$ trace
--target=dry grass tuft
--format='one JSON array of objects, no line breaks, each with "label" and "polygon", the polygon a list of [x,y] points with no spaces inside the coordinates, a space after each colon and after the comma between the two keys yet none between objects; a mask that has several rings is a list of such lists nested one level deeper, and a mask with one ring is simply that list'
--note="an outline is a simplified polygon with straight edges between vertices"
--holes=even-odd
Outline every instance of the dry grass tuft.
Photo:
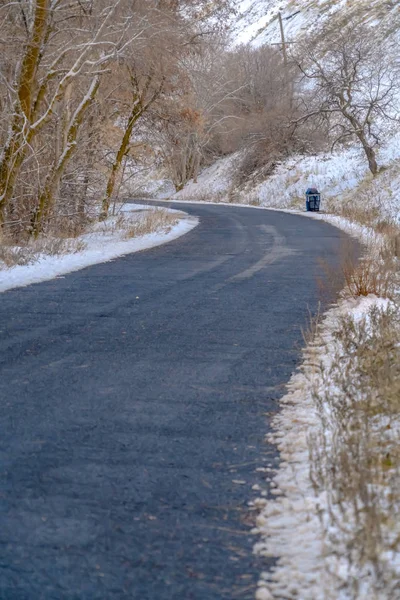
[{"label": "dry grass tuft", "polygon": [[346,284],[344,293],[354,298],[361,297],[365,297],[371,294],[383,298],[393,298],[395,293],[395,275],[397,268],[397,262],[389,257],[384,257],[381,253],[376,258],[369,256],[364,257],[357,264],[350,259],[345,262],[342,266],[343,273]]},{"label": "dry grass tuft", "polygon": [[324,259],[320,259],[319,264],[325,277],[318,279],[318,285],[322,296],[333,297],[335,293],[345,285],[342,296],[356,298],[365,297],[371,294],[381,298],[394,299],[399,283],[400,264],[399,260],[400,252],[400,233],[398,228],[392,225],[365,249],[364,255],[359,259],[355,250],[355,246],[349,241],[345,240],[341,246],[339,258],[339,268],[331,265]]},{"label": "dry grass tuft", "polygon": [[378,232],[381,227],[384,234],[384,229],[394,227],[396,227],[396,223],[382,218],[387,212],[387,201],[391,191],[383,187],[381,187],[368,178],[364,182],[360,184],[356,191],[351,193],[347,198],[347,200],[338,202],[332,199],[330,200],[329,204],[334,214],[338,215],[354,223],[373,229]]},{"label": "dry grass tuft", "polygon": [[153,208],[137,214],[136,214],[134,219],[127,222],[126,227],[126,233],[125,237],[128,239],[145,235],[161,231],[169,231],[172,227],[178,223],[180,217],[179,213],[172,213],[162,208]]},{"label": "dry grass tuft", "polygon": [[71,254],[80,252],[85,249],[85,244],[80,240],[65,239],[57,237],[41,237],[36,240],[30,239],[24,241],[20,241],[18,245],[12,240],[3,235],[0,239],[0,269],[9,268],[16,266],[23,266],[34,263],[42,256],[60,256],[66,254]]},{"label": "dry grass tuft", "polygon": [[383,589],[388,599],[398,583],[398,575],[391,564],[391,556],[400,551],[400,529],[397,516],[400,511],[400,448],[398,442],[400,430],[400,330],[399,307],[393,304],[384,309],[373,308],[365,319],[358,321],[350,317],[342,318],[333,336],[333,350],[329,364],[320,364],[319,374],[314,384],[314,398],[322,425],[319,435],[310,440],[311,476],[317,494],[325,493],[328,504],[328,513],[322,521],[327,546],[332,554],[346,561],[352,571],[345,574],[345,588],[353,598],[360,598],[366,578],[377,597]]}]

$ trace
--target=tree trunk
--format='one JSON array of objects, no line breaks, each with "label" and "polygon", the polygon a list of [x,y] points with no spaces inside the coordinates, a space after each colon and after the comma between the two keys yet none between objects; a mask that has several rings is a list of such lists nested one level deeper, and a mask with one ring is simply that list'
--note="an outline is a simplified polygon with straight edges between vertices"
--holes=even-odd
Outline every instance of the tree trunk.
[{"label": "tree trunk", "polygon": [[37,209],[33,218],[31,233],[37,238],[42,228],[44,219],[48,217],[51,208],[54,202],[54,196],[58,187],[66,167],[76,149],[78,132],[83,120],[86,111],[92,102],[98,90],[100,83],[100,76],[97,75],[92,82],[88,92],[76,110],[66,131],[65,146],[61,155],[57,163],[48,175],[46,179],[45,185],[39,197]]},{"label": "tree trunk", "polygon": [[363,148],[367,158],[370,171],[375,176],[378,172],[378,166],[376,158],[376,154],[374,150],[368,142],[365,132],[363,127],[356,117],[352,114],[348,112],[344,106],[345,102],[344,98],[342,96],[341,101],[342,99],[341,111],[344,117],[350,122],[355,134],[359,140]]},{"label": "tree trunk", "polygon": [[363,148],[367,157],[369,168],[374,177],[378,172],[378,166],[376,158],[376,154],[373,148],[369,146],[367,142],[363,136],[362,137],[358,136],[363,146]]},{"label": "tree trunk", "polygon": [[134,125],[143,113],[143,107],[139,101],[135,102],[130,115],[128,121],[121,143],[114,161],[112,165],[106,188],[105,196],[102,201],[102,207],[100,215],[100,220],[104,220],[107,218],[112,196],[115,188],[116,180],[121,168],[123,159],[129,150],[130,141]]},{"label": "tree trunk", "polygon": [[0,162],[0,227],[4,222],[5,211],[12,197],[17,177],[25,155],[27,147],[34,135],[30,128],[31,124],[33,102],[32,98],[35,91],[38,67],[43,42],[47,34],[48,26],[51,14],[51,0],[36,0],[35,5],[34,20],[31,35],[24,54],[17,82],[17,99],[14,106],[14,115],[9,139],[4,149]]},{"label": "tree trunk", "polygon": [[198,180],[198,176],[200,168],[201,157],[200,152],[197,148],[195,151],[195,154],[193,168],[193,183],[197,184]]},{"label": "tree trunk", "polygon": [[108,215],[112,197],[115,188],[117,177],[121,169],[123,159],[129,151],[131,135],[135,124],[149,108],[159,96],[162,91],[164,83],[164,77],[159,85],[150,98],[146,99],[153,79],[153,73],[151,69],[141,90],[137,77],[130,71],[130,76],[133,92],[133,104],[126,128],[118,151],[114,161],[112,165],[106,188],[105,196],[102,201],[102,206],[99,220],[101,221],[106,219]]},{"label": "tree trunk", "polygon": [[96,138],[94,131],[94,117],[93,113],[91,113],[88,120],[88,132],[89,140],[87,148],[86,173],[85,173],[82,193],[79,199],[78,198],[77,211],[79,216],[82,221],[84,220],[90,179],[90,173],[92,172],[94,165],[94,149]]}]

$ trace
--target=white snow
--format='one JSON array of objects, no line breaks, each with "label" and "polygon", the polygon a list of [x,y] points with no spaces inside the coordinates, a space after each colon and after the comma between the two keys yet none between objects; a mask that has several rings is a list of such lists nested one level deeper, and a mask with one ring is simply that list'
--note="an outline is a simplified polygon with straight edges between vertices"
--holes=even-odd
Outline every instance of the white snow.
[{"label": "white snow", "polygon": [[[191,231],[199,223],[196,218],[186,215],[168,230],[163,230],[130,239],[124,239],[123,232],[116,227],[112,227],[115,217],[110,217],[104,224],[100,224],[94,231],[80,236],[76,239],[85,243],[85,249],[81,251],[57,256],[40,256],[38,260],[32,264],[12,267],[8,269],[0,270],[0,292],[19,287],[55,278],[70,272],[76,271],[95,264],[109,261],[124,255],[152,248],[170,242]],[[127,204],[122,208],[125,213],[149,210],[149,206]],[[177,211],[172,211],[179,215],[183,215]]]},{"label": "white snow", "polygon": [[191,181],[180,191],[171,196],[173,199],[188,200],[221,201],[227,201],[229,191],[232,185],[233,172],[237,165],[237,163],[240,159],[241,153],[239,152],[214,162],[215,163],[201,172],[198,177],[197,183]]}]

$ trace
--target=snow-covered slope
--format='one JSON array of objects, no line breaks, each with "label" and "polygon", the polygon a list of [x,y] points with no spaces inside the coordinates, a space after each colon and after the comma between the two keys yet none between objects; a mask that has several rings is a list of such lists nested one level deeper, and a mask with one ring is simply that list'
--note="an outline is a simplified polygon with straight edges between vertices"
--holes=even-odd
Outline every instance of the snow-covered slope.
[{"label": "snow-covered slope", "polygon": [[[240,164],[241,152],[220,160],[200,174],[197,183],[191,182],[174,198],[246,203],[266,206],[301,209],[304,205],[304,192],[307,187],[317,187],[323,192],[324,208],[342,214],[344,205],[361,204],[376,211],[376,220],[399,221],[400,209],[400,136],[386,132],[386,138],[378,152],[378,163],[383,168],[376,180],[372,181],[364,155],[357,144],[331,153],[293,157],[277,164],[273,173],[263,174],[262,170],[253,174],[246,184],[236,189],[234,175]],[[327,25],[340,28],[343,24],[362,22],[368,23],[377,45],[385,37],[388,53],[395,46],[395,56],[399,45],[400,2],[392,0],[266,0],[241,0],[238,4],[238,11],[233,28],[235,43],[250,42],[256,46],[267,43],[281,43],[278,12],[282,14],[286,40],[295,43],[303,36],[319,30]]]},{"label": "snow-covered slope", "polygon": [[377,178],[373,179],[370,174],[364,157],[359,149],[351,148],[333,153],[305,156],[295,156],[277,165],[272,175],[255,183],[252,179],[238,191],[233,184],[234,174],[239,158],[238,154],[219,160],[200,174],[197,183],[191,182],[180,192],[174,195],[174,199],[215,201],[220,202],[231,202],[272,207],[304,210],[304,192],[309,187],[316,187],[323,192],[323,210],[341,214],[349,214],[351,209],[361,209],[372,212],[376,222],[381,221],[400,222],[400,134],[389,139],[378,155],[380,163],[384,168]]},{"label": "snow-covered slope", "polygon": [[238,4],[238,14],[233,27],[234,36],[237,43],[253,42],[256,46],[266,43],[277,43],[281,41],[279,25],[277,17],[280,10],[282,15],[286,40],[290,42],[298,40],[302,35],[319,29],[328,22],[335,26],[352,21],[364,21],[370,22],[374,29],[375,34],[380,31],[389,30],[394,18],[400,14],[400,6],[398,2],[385,0],[304,0],[300,1],[292,0],[242,0]]}]

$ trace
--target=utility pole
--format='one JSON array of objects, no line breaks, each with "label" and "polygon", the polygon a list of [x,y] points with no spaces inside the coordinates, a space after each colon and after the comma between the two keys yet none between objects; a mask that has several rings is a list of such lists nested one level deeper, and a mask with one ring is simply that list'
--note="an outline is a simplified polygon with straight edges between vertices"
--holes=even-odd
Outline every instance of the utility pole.
[{"label": "utility pole", "polygon": [[[281,44],[275,44],[282,46],[283,59],[284,65],[284,74],[286,85],[287,87],[289,83],[288,72],[288,63],[287,44],[294,43],[296,42],[286,42],[285,36],[281,11],[278,11],[278,17],[280,29],[281,39]],[[302,11],[299,10],[283,19],[287,20],[291,19],[297,15]],[[292,107],[293,98],[293,88],[289,96],[290,107]]]},{"label": "utility pole", "polygon": [[286,69],[288,64],[287,53],[287,48],[285,38],[282,16],[280,11],[278,12],[278,16],[279,22],[281,35],[282,47],[284,63],[285,70]]}]

